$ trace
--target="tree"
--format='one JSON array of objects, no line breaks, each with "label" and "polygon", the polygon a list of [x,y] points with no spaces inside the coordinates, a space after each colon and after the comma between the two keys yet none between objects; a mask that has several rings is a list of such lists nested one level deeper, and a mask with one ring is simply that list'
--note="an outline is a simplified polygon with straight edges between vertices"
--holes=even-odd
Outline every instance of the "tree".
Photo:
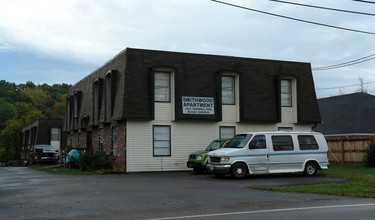
[{"label": "tree", "polygon": [[15,118],[7,121],[5,128],[1,133],[0,138],[0,160],[5,160],[18,159],[20,156],[20,150],[21,139],[20,135],[23,127],[40,118],[44,117],[40,110],[34,110],[18,119]]},{"label": "tree", "polygon": [[6,121],[11,119],[17,116],[17,110],[15,106],[7,101],[0,98],[0,130],[4,129]]},{"label": "tree", "polygon": [[25,88],[21,91],[21,95],[26,102],[28,101],[32,103],[35,107],[41,110],[46,108],[47,106],[48,100],[48,96],[42,89],[37,87],[35,88],[27,88],[29,87]]},{"label": "tree", "polygon": [[363,77],[359,77],[359,79],[358,79],[360,83],[359,86],[360,87],[356,89],[355,92],[365,93],[369,93],[367,87],[366,89]]}]

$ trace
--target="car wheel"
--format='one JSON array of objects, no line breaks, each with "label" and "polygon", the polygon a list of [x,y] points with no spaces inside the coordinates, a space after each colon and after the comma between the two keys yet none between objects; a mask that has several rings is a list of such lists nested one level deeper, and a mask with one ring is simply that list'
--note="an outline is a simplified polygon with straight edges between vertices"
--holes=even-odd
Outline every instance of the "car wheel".
[{"label": "car wheel", "polygon": [[308,176],[315,176],[317,172],[318,168],[316,163],[314,162],[308,162],[305,166],[304,174]]},{"label": "car wheel", "polygon": [[246,164],[241,163],[237,163],[233,165],[231,169],[231,176],[235,178],[244,178],[247,174],[248,173],[247,168],[245,165]]}]

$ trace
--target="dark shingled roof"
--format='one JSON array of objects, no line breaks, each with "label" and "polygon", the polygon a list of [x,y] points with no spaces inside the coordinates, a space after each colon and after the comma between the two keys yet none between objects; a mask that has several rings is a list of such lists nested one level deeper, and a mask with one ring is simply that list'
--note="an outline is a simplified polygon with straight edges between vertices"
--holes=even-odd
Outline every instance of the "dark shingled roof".
[{"label": "dark shingled roof", "polygon": [[375,96],[364,93],[355,93],[351,94],[319,99],[318,102],[322,119],[322,124],[319,124],[312,130],[320,132],[326,135],[335,134],[371,133],[375,133]]}]

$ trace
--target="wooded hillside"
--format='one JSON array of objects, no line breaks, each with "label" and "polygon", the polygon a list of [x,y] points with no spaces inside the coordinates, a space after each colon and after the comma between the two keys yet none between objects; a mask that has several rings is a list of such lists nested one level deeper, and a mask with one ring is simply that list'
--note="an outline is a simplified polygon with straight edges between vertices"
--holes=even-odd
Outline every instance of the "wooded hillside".
[{"label": "wooded hillside", "polygon": [[68,91],[71,85],[67,84],[54,84],[51,86],[47,84],[37,85],[29,81],[24,84],[17,84],[1,80],[0,83],[0,160],[16,159],[19,157],[20,137],[22,127],[40,118],[59,119],[63,119],[65,114],[65,104]]}]

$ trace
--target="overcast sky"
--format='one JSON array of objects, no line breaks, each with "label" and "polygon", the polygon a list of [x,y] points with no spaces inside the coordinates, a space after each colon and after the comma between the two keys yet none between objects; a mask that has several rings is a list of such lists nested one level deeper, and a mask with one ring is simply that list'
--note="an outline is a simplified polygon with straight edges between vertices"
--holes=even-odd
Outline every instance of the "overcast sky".
[{"label": "overcast sky", "polygon": [[[30,80],[37,84],[75,83],[92,72],[125,48],[129,47],[136,48],[223,55],[268,59],[308,62],[315,68],[350,62],[371,55],[369,59],[375,57],[375,16],[354,14],[299,6],[266,0],[222,0],[229,3],[266,12],[370,33],[361,33],[320,26],[282,18],[230,6],[208,0],[72,0],[0,0],[0,79],[19,84]],[[322,71],[313,71],[315,86],[318,98],[354,92],[359,86],[359,78],[363,78],[366,90],[375,91],[375,59],[354,65]],[[350,0],[289,0],[298,3],[370,13],[375,13],[375,4],[361,2]]]}]

